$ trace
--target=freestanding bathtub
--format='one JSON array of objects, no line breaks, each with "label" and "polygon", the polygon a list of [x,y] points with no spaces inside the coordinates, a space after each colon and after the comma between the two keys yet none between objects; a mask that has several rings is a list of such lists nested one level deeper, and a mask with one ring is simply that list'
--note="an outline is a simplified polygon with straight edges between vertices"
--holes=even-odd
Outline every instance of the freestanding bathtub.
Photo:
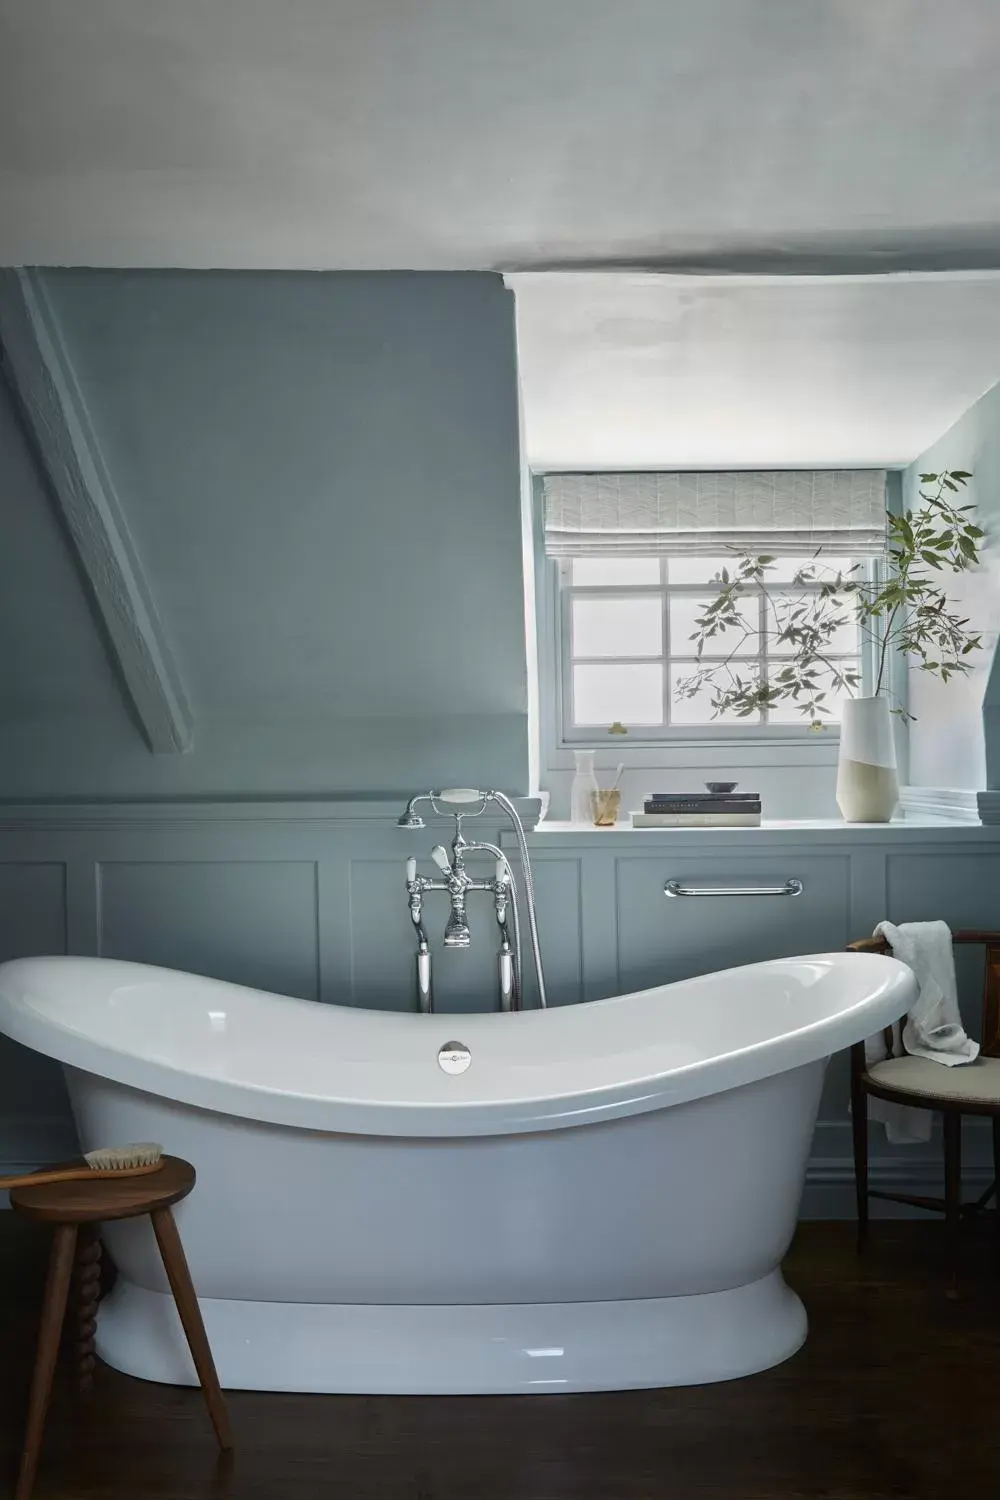
[{"label": "freestanding bathtub", "polygon": [[[513,1014],[423,1015],[361,1010],[295,1000],[173,971],[98,959],[19,959],[0,968],[0,1031],[63,1063],[83,1149],[150,1138],[197,1164],[198,1187],[177,1211],[222,1383],[230,1388],[371,1393],[558,1392],[696,1383],[747,1375],[786,1359],[806,1337],[805,1310],[781,1277],[780,1263],[794,1229],[825,1065],[829,1055],[903,1014],[912,999],[912,973],[894,960],[872,955],[828,954],[749,966],[589,1004]],[[122,1275],[100,1314],[97,1349],[110,1365],[150,1380],[193,1384],[194,1375],[146,1220],[107,1225],[106,1241]]]}]

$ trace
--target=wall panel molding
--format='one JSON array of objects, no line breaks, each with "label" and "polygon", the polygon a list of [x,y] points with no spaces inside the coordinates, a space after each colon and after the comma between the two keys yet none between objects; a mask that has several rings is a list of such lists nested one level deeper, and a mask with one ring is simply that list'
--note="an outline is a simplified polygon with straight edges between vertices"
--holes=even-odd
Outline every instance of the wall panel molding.
[{"label": "wall panel molding", "polygon": [[104,623],[117,665],[151,751],[158,754],[184,752],[192,747],[193,721],[186,693],[92,423],[41,272],[24,268],[5,273],[0,283],[0,335],[4,368],[34,440],[34,448]]},{"label": "wall panel molding", "polygon": [[[0,958],[33,952],[105,953],[176,966],[337,1004],[414,1006],[414,937],[405,898],[403,861],[412,853],[426,869],[432,844],[447,839],[451,820],[405,834],[396,828],[398,799],[344,801],[8,807],[0,821]],[[959,926],[988,923],[1000,872],[1000,829],[901,824],[882,829],[738,830],[707,839],[688,832],[609,835],[589,831],[529,834],[539,896],[543,953],[553,1004],[600,999],[640,982],[655,983],[751,958],[838,947],[888,915],[900,920],[942,916]],[[51,1063],[0,1045],[0,1160],[14,1168],[65,1157],[69,1115],[59,1115],[60,1081]],[[850,1217],[854,1209],[846,1060],[838,1055],[830,1067],[802,1207],[806,1217]],[[473,905],[473,950],[445,955],[440,944],[448,903],[440,897],[426,909],[440,998],[461,1011],[495,1002],[496,927],[488,899]],[[665,876],[757,880],[792,874],[807,881],[803,898],[749,901],[730,910],[726,902],[667,903],[661,891]],[[891,1148],[876,1129],[871,1138],[872,1181],[935,1194],[941,1177],[939,1147]],[[989,1178],[989,1136],[971,1124],[966,1137],[967,1194],[977,1195]],[[510,832],[485,819],[477,831],[517,858]],[[971,1018],[979,987],[970,971],[967,994]]]}]

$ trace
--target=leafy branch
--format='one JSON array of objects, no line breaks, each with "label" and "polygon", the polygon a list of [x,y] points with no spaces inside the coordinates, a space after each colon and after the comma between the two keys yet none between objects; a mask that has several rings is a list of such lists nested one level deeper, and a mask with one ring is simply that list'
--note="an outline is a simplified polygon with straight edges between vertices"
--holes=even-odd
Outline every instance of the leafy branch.
[{"label": "leafy branch", "polygon": [[[896,651],[947,682],[951,676],[967,674],[983,641],[948,598],[936,574],[960,574],[979,563],[983,531],[972,519],[975,507],[956,500],[972,475],[966,470],[921,474],[920,508],[887,517],[888,567],[885,578],[869,579],[859,564],[836,570],[818,561],[822,548],[795,575],[790,589],[774,590],[774,557],[766,554],[741,554],[717,576],[718,592],[695,622],[694,642],[699,668],[676,685],[682,699],[710,691],[713,718],[728,713],[744,719],[789,703],[816,725],[832,712],[831,695],[856,692],[862,682],[854,664],[839,660],[835,641],[839,631],[856,622],[863,642],[872,647],[876,663],[875,695],[883,693],[890,656]],[[755,656],[766,643],[769,670],[763,679],[756,665],[745,660],[748,641]],[[758,599],[764,599],[764,642],[758,642]],[[704,660],[716,642],[727,652],[717,660]],[[746,601],[752,603],[751,622],[747,620]],[[911,717],[898,705],[893,712]]]}]

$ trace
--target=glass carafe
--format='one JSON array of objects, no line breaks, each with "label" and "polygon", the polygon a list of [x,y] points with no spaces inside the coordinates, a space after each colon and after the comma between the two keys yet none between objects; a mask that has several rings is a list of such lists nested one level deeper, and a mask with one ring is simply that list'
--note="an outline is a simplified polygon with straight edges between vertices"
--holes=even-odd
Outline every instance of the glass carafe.
[{"label": "glass carafe", "polygon": [[570,815],[572,823],[592,825],[594,820],[594,794],[600,790],[594,769],[595,752],[591,750],[574,751],[576,770],[571,786],[570,799]]}]

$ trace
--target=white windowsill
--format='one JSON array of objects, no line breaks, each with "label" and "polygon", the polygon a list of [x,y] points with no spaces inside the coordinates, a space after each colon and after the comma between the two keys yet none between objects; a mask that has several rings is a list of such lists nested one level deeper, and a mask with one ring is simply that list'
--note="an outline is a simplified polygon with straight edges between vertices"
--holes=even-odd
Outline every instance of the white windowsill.
[{"label": "white windowsill", "polygon": [[766,819],[758,826],[672,827],[634,828],[627,818],[612,828],[600,828],[558,820],[542,820],[529,836],[529,840],[546,844],[609,841],[617,846],[627,844],[633,848],[657,843],[714,844],[731,841],[752,844],[757,841],[807,845],[811,843],[835,844],[916,841],[948,842],[957,840],[989,843],[1000,842],[1000,825],[982,825],[959,819],[951,820],[938,817],[896,817],[889,823],[849,824],[838,818],[792,820]]}]

